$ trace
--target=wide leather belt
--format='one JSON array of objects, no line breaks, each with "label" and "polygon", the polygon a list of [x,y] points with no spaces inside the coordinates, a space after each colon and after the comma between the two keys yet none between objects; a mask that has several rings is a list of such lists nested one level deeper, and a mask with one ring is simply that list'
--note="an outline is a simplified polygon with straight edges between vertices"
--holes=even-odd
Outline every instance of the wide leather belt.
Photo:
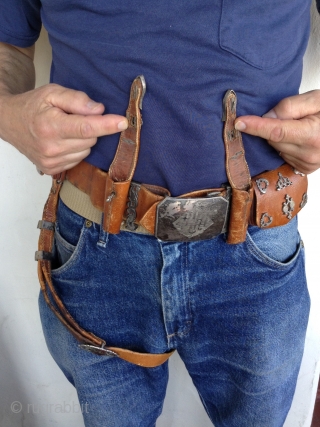
[{"label": "wide leather belt", "polygon": [[160,187],[132,182],[140,146],[140,133],[142,122],[141,111],[143,98],[146,88],[143,76],[138,76],[131,86],[129,104],[126,114],[130,127],[121,133],[117,151],[108,173],[83,162],[71,170],[53,177],[51,190],[38,226],[41,230],[36,258],[38,262],[38,276],[45,300],[54,313],[80,343],[80,347],[96,354],[111,357],[118,357],[129,362],[146,367],[153,367],[164,363],[174,351],[162,354],[150,354],[140,353],[125,349],[108,346],[105,340],[82,328],[70,314],[56,291],[51,278],[51,264],[54,242],[54,232],[59,194],[65,180],[61,195],[64,199],[68,186],[75,189],[68,200],[69,207],[72,199],[82,196],[83,202],[82,216],[94,215],[102,225],[105,231],[112,234],[119,233],[122,227],[130,231],[134,231],[141,227],[162,240],[177,241],[190,241],[211,238],[223,232],[227,232],[227,243],[236,244],[244,242],[248,224],[254,224],[263,229],[286,224],[303,208],[307,200],[307,177],[287,164],[275,170],[265,172],[251,179],[244,152],[241,135],[234,127],[236,115],[236,93],[231,90],[227,91],[223,101],[225,123],[223,137],[226,153],[226,169],[229,187],[201,190],[172,198],[168,191]]},{"label": "wide leather belt", "polygon": [[[209,239],[228,231],[232,191],[231,187],[201,190],[175,197],[171,197],[169,191],[163,188],[131,182],[128,195],[127,206],[123,213],[120,230],[151,234],[164,241],[191,241]],[[275,170],[262,173],[252,179],[253,196],[248,217],[248,223],[262,228],[283,225],[289,221],[306,203],[307,180],[305,176],[294,169],[287,163]],[[103,185],[108,174],[83,161],[73,169],[68,171],[60,192],[61,199],[70,209],[89,220],[101,224],[103,215],[104,193]]]},{"label": "wide leather belt", "polygon": [[[151,234],[164,241],[189,241],[209,239],[227,231],[230,203],[230,187],[197,191],[185,194],[178,197],[171,197],[169,191],[161,187],[145,185],[131,182],[129,190],[126,208],[123,213],[120,230],[144,232]],[[60,192],[61,199],[69,208],[88,219],[101,223],[104,203],[104,185],[108,174],[85,162],[82,162],[74,168],[66,173],[66,179]],[[89,197],[85,199],[79,191],[83,192]]]}]

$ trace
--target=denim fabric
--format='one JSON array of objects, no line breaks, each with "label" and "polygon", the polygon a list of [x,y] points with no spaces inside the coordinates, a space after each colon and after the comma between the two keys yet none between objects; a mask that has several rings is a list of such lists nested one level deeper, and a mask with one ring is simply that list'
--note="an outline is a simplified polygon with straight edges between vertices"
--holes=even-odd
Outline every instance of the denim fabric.
[{"label": "denim fabric", "polygon": [[[209,416],[216,427],[279,427],[283,425],[292,400],[302,356],[309,309],[309,301],[304,268],[304,249],[298,233],[296,218],[286,226],[265,230],[250,226],[246,242],[238,245],[228,245],[223,234],[209,241],[186,243],[164,243],[151,236],[121,231],[120,235],[106,235],[97,224],[88,223],[60,202],[56,233],[56,258],[52,278],[69,311],[82,327],[104,338],[109,345],[145,352],[161,353],[176,348],[185,364]],[[48,308],[41,295],[40,308],[44,332],[49,350],[68,379],[77,389],[80,402],[87,405],[84,417],[86,427],[154,427],[162,408],[168,377],[168,363],[156,368],[142,368],[116,358],[98,356],[80,349],[77,342]]]}]

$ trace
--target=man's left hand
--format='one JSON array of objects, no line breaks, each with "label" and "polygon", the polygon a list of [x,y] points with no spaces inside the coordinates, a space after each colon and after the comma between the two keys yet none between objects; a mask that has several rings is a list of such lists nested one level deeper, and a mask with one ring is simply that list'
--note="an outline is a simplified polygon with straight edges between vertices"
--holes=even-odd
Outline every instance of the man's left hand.
[{"label": "man's left hand", "polygon": [[242,116],[237,118],[235,124],[236,129],[243,132],[266,139],[271,146],[278,151],[282,158],[288,163],[303,173],[309,174],[320,168],[320,90],[315,90],[302,94],[286,98],[281,101],[271,110],[262,117],[254,116]]}]

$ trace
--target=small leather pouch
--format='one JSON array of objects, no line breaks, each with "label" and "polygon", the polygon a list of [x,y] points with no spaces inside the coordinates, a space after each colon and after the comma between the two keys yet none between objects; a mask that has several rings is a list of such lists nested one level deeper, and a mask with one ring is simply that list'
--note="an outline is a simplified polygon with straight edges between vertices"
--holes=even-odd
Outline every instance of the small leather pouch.
[{"label": "small leather pouch", "polygon": [[252,184],[254,191],[254,198],[252,206],[249,224],[257,226],[261,228],[269,228],[284,225],[288,223],[303,208],[307,202],[307,176],[298,171],[288,164],[284,164],[276,169],[271,171],[267,171],[252,178]]}]

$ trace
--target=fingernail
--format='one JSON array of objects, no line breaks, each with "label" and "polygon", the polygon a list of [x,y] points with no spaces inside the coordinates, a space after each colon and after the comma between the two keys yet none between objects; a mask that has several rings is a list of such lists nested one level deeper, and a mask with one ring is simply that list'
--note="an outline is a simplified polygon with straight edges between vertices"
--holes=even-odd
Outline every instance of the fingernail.
[{"label": "fingernail", "polygon": [[124,120],[118,123],[118,129],[121,131],[125,130],[126,128],[127,130],[128,125],[128,121],[126,120]]},{"label": "fingernail", "polygon": [[246,125],[245,123],[241,121],[237,121],[235,125],[235,129],[241,131],[242,131],[246,129]]},{"label": "fingernail", "polygon": [[262,116],[264,118],[277,118],[277,116],[274,110],[273,109],[271,110]]},{"label": "fingernail", "polygon": [[91,100],[91,102],[90,100],[87,104],[87,107],[92,110],[96,108],[101,105],[101,104]]}]

